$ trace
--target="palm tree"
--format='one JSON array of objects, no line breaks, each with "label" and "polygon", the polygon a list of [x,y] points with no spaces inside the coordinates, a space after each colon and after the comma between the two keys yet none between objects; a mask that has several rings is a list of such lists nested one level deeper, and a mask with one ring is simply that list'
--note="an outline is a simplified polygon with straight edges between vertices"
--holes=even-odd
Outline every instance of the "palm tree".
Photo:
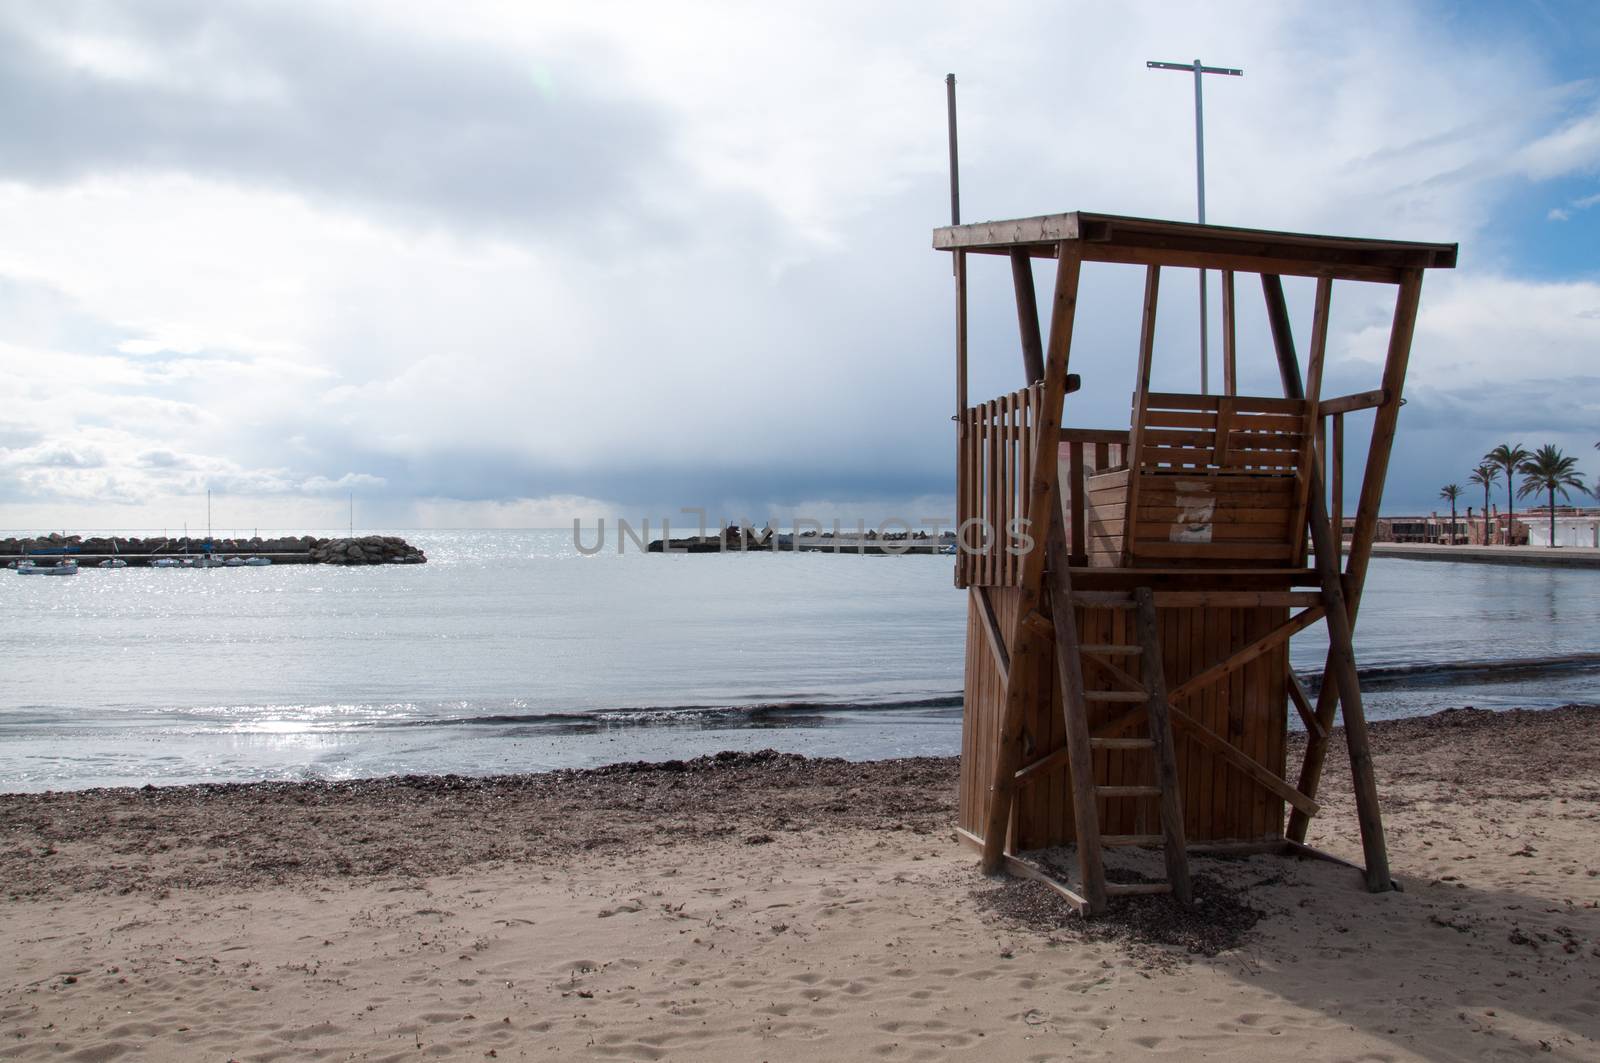
[{"label": "palm tree", "polygon": [[1457,507],[1457,501],[1463,492],[1459,485],[1452,483],[1443,487],[1440,492],[1440,497],[1448,501],[1451,507],[1450,538],[1450,544],[1454,546],[1457,542],[1456,531],[1457,523],[1456,519]]},{"label": "palm tree", "polygon": [[1499,475],[1499,467],[1486,461],[1476,468],[1469,476],[1469,482],[1483,487],[1484,495],[1484,545],[1490,545],[1492,539],[1490,519],[1490,489],[1497,482]]},{"label": "palm tree", "polygon": [[1564,499],[1569,498],[1568,487],[1583,492],[1588,491],[1580,474],[1576,473],[1577,458],[1565,456],[1555,445],[1545,444],[1535,453],[1521,462],[1518,468],[1525,478],[1517,493],[1519,497],[1536,496],[1539,491],[1547,492],[1549,507],[1550,545],[1555,547],[1555,497],[1558,491]]},{"label": "palm tree", "polygon": [[1501,444],[1485,454],[1483,460],[1505,470],[1508,494],[1508,516],[1507,545],[1513,545],[1515,540],[1514,525],[1514,503],[1512,499],[1513,475],[1523,462],[1533,456],[1518,443],[1516,444]]}]

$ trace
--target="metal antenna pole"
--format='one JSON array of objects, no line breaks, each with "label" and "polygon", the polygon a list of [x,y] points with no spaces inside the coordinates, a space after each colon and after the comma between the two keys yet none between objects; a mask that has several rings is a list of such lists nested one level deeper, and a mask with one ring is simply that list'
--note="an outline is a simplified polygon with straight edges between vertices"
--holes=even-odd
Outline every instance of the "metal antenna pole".
[{"label": "metal antenna pole", "polygon": [[[965,413],[967,398],[967,337],[968,333],[965,267],[965,251],[957,250],[951,255],[956,297],[956,414],[954,418],[958,426],[958,448],[962,441],[961,417]],[[946,76],[947,100],[947,121],[950,179],[951,225],[960,225],[960,204],[955,75],[951,73]]]},{"label": "metal antenna pole", "polygon": [[[1196,166],[1198,212],[1198,221],[1202,224],[1206,223],[1205,198],[1202,82],[1202,74],[1217,74],[1242,77],[1242,69],[1203,66],[1199,58],[1188,64],[1148,61],[1147,68],[1192,72],[1194,80]],[[1202,394],[1208,394],[1208,320],[1207,271],[1202,268],[1199,272],[1200,318],[1200,384]]]},{"label": "metal antenna pole", "polygon": [[951,209],[951,225],[960,225],[960,208],[956,106],[956,81],[954,73],[949,73],[946,78],[947,94],[947,114]]}]

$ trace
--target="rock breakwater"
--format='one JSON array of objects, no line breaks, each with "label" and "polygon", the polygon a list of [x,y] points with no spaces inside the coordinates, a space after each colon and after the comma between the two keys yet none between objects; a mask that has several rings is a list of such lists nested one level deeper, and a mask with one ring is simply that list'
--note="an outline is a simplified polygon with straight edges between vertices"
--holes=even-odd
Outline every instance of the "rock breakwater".
[{"label": "rock breakwater", "polygon": [[118,556],[131,565],[147,564],[161,557],[211,555],[218,558],[261,556],[278,563],[306,563],[352,565],[389,564],[415,564],[427,561],[424,551],[399,537],[374,535],[331,538],[303,536],[232,538],[91,536],[55,534],[0,539],[0,564],[15,558],[65,556],[85,561]]}]

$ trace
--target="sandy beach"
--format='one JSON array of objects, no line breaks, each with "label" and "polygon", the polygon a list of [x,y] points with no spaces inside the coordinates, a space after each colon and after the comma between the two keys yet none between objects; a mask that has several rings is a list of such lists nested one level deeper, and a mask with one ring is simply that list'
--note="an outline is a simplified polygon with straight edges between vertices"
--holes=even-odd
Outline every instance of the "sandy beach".
[{"label": "sandy beach", "polygon": [[[336,1060],[602,1058],[692,1060],[1194,1058],[1340,1060],[1595,1059],[1600,1042],[1600,707],[1537,712],[1457,711],[1374,726],[1393,864],[1405,892],[1372,897],[1337,863],[1280,858],[1195,859],[1204,906],[1185,920],[1156,897],[1085,928],[1038,885],[982,877],[951,831],[957,764],[940,759],[855,763],[761,754],[502,779],[409,778],[338,784],[270,784],[0,796],[0,1059]],[[1343,858],[1359,856],[1347,778],[1331,770],[1311,842]]]}]

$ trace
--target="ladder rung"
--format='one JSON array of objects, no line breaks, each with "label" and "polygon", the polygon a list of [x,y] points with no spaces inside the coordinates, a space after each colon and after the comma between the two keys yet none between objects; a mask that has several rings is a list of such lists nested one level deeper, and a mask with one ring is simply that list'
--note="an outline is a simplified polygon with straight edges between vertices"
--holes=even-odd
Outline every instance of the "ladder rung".
[{"label": "ladder rung", "polygon": [[1171,884],[1167,882],[1135,883],[1118,883],[1106,882],[1105,889],[1107,894],[1114,896],[1162,894],[1171,892]]},{"label": "ladder rung", "polygon": [[1120,750],[1141,750],[1154,748],[1154,741],[1149,738],[1090,738],[1091,749]]},{"label": "ladder rung", "polygon": [[1143,703],[1149,701],[1149,695],[1143,692],[1129,691],[1084,691],[1085,701],[1128,703]]},{"label": "ladder rung", "polygon": [[1143,797],[1158,796],[1162,793],[1159,787],[1144,785],[1107,785],[1094,787],[1097,796],[1112,798],[1119,797]]},{"label": "ladder rung", "polygon": [[1101,644],[1085,644],[1080,647],[1081,653],[1111,656],[1123,656],[1138,655],[1142,653],[1142,647],[1135,645]]},{"label": "ladder rung", "polygon": [[1101,844],[1108,847],[1125,846],[1154,846],[1164,844],[1164,837],[1159,834],[1136,834],[1132,835],[1102,835]]}]

